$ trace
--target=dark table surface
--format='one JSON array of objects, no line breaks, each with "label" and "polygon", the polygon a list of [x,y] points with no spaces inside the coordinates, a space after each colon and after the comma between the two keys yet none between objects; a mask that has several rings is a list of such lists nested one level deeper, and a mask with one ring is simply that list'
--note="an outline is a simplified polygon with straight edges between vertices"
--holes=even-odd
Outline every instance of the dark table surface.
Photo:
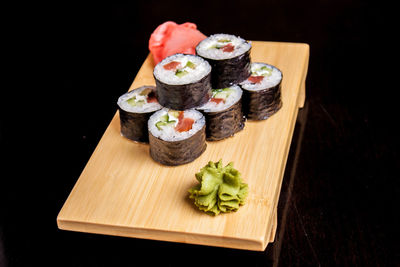
[{"label": "dark table surface", "polygon": [[[46,5],[16,6],[4,11],[12,17],[6,27],[7,39],[12,48],[3,52],[14,59],[8,68],[17,74],[11,85],[2,88],[0,129],[2,164],[0,184],[0,266],[127,266],[156,265],[175,266],[202,265],[295,266],[400,266],[397,217],[399,189],[399,134],[394,128],[398,122],[397,83],[390,83],[388,78],[395,53],[387,45],[390,40],[384,30],[389,28],[390,17],[384,4],[371,1],[203,1],[199,2],[173,1],[160,2],[150,0],[127,5]],[[276,241],[263,252],[258,252],[63,231],[57,229],[56,218],[59,211],[114,114],[118,96],[127,91],[148,52],[147,46],[150,34],[157,26],[167,20],[196,23],[205,35],[222,32],[235,34],[250,40],[302,42],[310,44],[310,62],[306,85],[306,105],[300,112],[291,146],[280,198]]]}]

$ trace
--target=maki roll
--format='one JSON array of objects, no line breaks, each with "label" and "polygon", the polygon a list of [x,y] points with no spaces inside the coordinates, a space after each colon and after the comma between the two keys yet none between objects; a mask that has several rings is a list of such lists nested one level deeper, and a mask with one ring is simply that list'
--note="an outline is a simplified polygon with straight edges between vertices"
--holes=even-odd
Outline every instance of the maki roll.
[{"label": "maki roll", "polygon": [[206,139],[210,141],[217,141],[232,136],[237,132],[243,129],[245,124],[245,117],[243,116],[241,99],[242,95],[242,91],[238,85],[234,85],[230,87],[218,89],[212,89],[212,98],[205,104],[197,109],[203,113],[206,119]]},{"label": "maki roll", "polygon": [[197,56],[193,55],[180,54],[176,54],[166,58],[155,66],[153,73],[156,82],[157,92],[157,98],[160,104],[165,107],[178,110],[186,110],[206,103],[210,97],[211,85],[211,67],[208,62]]},{"label": "maki roll", "polygon": [[224,34],[215,34],[205,39],[198,44],[196,48],[196,54],[208,61],[212,67],[212,88],[223,88],[242,82],[250,76],[250,56],[251,44],[243,39],[234,35]]},{"label": "maki roll", "polygon": [[240,84],[240,85],[243,90],[243,104],[245,116],[249,119],[254,120],[263,120],[268,118],[277,112],[282,107],[281,94],[281,90],[282,72],[277,68],[271,65],[263,63],[255,62],[251,64],[251,76]]},{"label": "maki roll", "polygon": [[200,112],[193,109],[183,111],[179,111],[163,108],[152,115],[149,119],[148,123],[150,152],[150,156],[156,161],[162,164],[172,166],[180,165],[194,161],[198,157],[206,150],[205,133],[205,118]]},{"label": "maki roll", "polygon": [[142,86],[126,93],[119,97],[117,104],[118,104],[121,129],[121,135],[131,140],[141,142],[148,142],[148,135],[147,122],[150,116],[156,111],[162,108],[158,102],[155,95],[155,86]]}]

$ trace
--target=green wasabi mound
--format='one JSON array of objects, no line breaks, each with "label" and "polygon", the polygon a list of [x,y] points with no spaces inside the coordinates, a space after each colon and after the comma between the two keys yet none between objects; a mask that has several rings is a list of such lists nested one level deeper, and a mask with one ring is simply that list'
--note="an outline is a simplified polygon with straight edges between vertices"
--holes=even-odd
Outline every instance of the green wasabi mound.
[{"label": "green wasabi mound", "polygon": [[248,192],[248,185],[242,181],[240,172],[233,168],[233,162],[231,162],[223,168],[222,159],[218,162],[210,162],[205,166],[199,172],[195,174],[196,179],[201,183],[188,190],[190,194],[189,198],[193,199],[196,206],[201,210],[211,215],[217,215],[223,212],[237,211],[240,205],[244,205]]}]

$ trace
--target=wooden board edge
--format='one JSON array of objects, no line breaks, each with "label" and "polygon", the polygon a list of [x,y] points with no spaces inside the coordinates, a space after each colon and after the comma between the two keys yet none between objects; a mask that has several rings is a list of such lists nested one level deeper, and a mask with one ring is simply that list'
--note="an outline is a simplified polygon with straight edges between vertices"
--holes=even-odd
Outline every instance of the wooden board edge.
[{"label": "wooden board edge", "polygon": [[306,97],[306,86],[305,86],[307,74],[308,72],[309,59],[310,53],[310,48],[309,44],[303,43],[301,44],[304,46],[305,52],[305,61],[304,61],[302,77],[300,90],[298,100],[298,104],[299,108],[303,108],[304,106],[305,101]]},{"label": "wooden board edge", "polygon": [[283,162],[284,162],[281,167],[279,178],[278,187],[276,191],[275,192],[276,195],[273,199],[273,212],[271,212],[270,216],[269,221],[271,221],[276,213],[280,195],[284,173],[286,166],[292,140],[294,131],[294,129],[296,122],[299,108],[295,108],[295,110],[291,121],[291,125],[290,134],[288,137],[289,140],[286,145]]},{"label": "wooden board edge", "polygon": [[137,228],[122,226],[109,225],[93,223],[65,220],[58,216],[57,221],[57,225],[60,230],[64,230],[88,233],[106,235],[154,240],[199,245],[203,245],[217,247],[222,247],[232,249],[236,249],[256,251],[264,251],[266,246],[264,238],[256,239],[245,239],[219,236],[221,237],[216,236],[193,233],[178,232],[172,231],[166,231],[157,229]]},{"label": "wooden board edge", "polygon": [[263,247],[262,251],[265,251],[268,245],[268,244],[273,243],[275,238],[277,227],[277,210],[276,210],[271,213],[273,213],[272,217],[268,218],[270,219],[270,223],[267,226],[265,230],[265,234],[263,238],[263,243],[262,247]]},{"label": "wooden board edge", "polygon": [[[305,82],[307,70],[303,70],[303,74],[298,93],[298,107],[294,109],[290,123],[291,123],[288,137],[288,141],[286,145],[283,161],[282,159],[283,164],[282,164],[279,176],[278,188],[275,193],[276,194],[273,200],[273,211],[269,216],[268,220],[271,230],[267,230],[265,236],[265,245],[264,243],[265,249],[269,242],[270,243],[274,242],[278,222],[277,219],[277,206],[279,201],[284,173],[286,166],[290,148],[292,141],[295,126],[299,109],[302,107],[299,101],[303,101],[302,105],[304,105],[305,97]],[[304,67],[308,68],[309,55],[308,54],[309,48],[309,44],[304,44],[304,48],[307,49],[307,53],[305,57]]]},{"label": "wooden board edge", "polygon": [[292,123],[290,133],[291,134],[287,137],[291,139],[287,144],[285,151],[283,162],[284,162],[281,167],[280,176],[278,184],[278,189],[272,203],[273,207],[272,211],[269,215],[267,220],[269,227],[267,227],[263,241],[263,250],[265,250],[268,244],[274,242],[278,223],[277,214],[277,206],[279,201],[284,173],[286,166],[289,152],[292,141],[295,124],[297,117],[298,112],[299,108],[296,108],[292,119]]},{"label": "wooden board edge", "polygon": [[273,218],[273,223],[272,228],[269,239],[269,243],[273,243],[275,240],[276,233],[278,221],[277,220],[277,209],[274,213]]}]

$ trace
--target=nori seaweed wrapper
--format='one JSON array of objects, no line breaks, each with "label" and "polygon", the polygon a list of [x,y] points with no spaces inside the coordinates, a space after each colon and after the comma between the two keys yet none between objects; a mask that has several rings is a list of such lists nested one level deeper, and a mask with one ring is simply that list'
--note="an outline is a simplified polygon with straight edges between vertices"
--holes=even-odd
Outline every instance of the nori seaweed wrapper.
[{"label": "nori seaweed wrapper", "polygon": [[119,111],[121,130],[121,135],[131,140],[139,142],[148,143],[149,141],[148,134],[148,130],[147,123],[149,118],[155,111],[150,112],[146,113],[136,113],[128,112],[124,110],[119,107]]},{"label": "nori seaweed wrapper", "polygon": [[238,56],[233,58],[217,60],[204,57],[200,56],[204,59],[208,61],[212,68],[211,75],[211,80],[212,88],[223,88],[228,87],[234,84],[237,84],[245,80],[250,76],[251,72],[250,68],[251,64],[250,55],[251,47],[248,51]]},{"label": "nori seaweed wrapper", "polygon": [[203,110],[199,110],[204,114],[206,121],[206,139],[209,141],[215,141],[224,139],[232,136],[236,133],[243,129],[245,125],[245,118],[242,111],[242,104],[240,98],[239,101],[225,110],[214,112],[206,112]]},{"label": "nori seaweed wrapper", "polygon": [[281,81],[276,86],[256,91],[245,90],[242,86],[243,92],[243,107],[244,113],[247,119],[254,120],[263,120],[267,119],[278,111],[282,107],[281,94]]},{"label": "nori seaweed wrapper", "polygon": [[184,110],[196,107],[201,105],[207,102],[211,95],[211,72],[201,79],[190,84],[176,85],[167,84],[160,81],[154,76],[156,83],[156,93],[158,101],[162,106],[172,109],[179,110]]},{"label": "nori seaweed wrapper", "polygon": [[[131,93],[140,92],[146,90],[151,89],[151,91],[148,95],[149,98],[151,94],[155,98],[155,86],[149,85],[145,85],[138,88],[136,88],[122,95],[118,100],[118,106],[120,121],[121,135],[131,140],[139,142],[148,143],[148,130],[147,123],[150,116],[157,111],[163,107],[157,105],[160,107],[154,107],[152,111],[144,112],[138,112],[126,110],[120,107],[124,107],[123,103],[125,103],[126,99],[130,99]],[[136,91],[140,89],[142,91]],[[124,98],[127,96],[128,98]]]},{"label": "nori seaweed wrapper", "polygon": [[185,164],[193,161],[197,158],[204,152],[206,148],[205,136],[205,124],[200,130],[190,137],[186,139],[177,141],[165,141],[152,135],[152,134],[149,130],[150,155],[154,160],[164,165],[175,166]]}]

